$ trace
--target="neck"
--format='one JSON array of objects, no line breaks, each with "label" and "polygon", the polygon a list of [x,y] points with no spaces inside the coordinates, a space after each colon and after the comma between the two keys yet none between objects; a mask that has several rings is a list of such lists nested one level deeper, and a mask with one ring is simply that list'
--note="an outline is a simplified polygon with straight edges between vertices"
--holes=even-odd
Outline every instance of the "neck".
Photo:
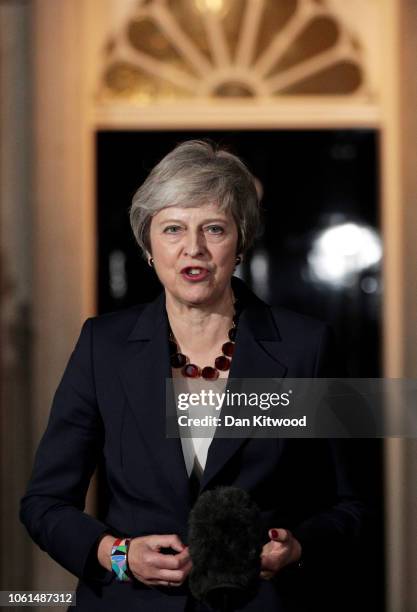
[{"label": "neck", "polygon": [[209,350],[213,347],[218,347],[219,343],[226,341],[228,331],[232,325],[234,310],[234,299],[231,287],[228,288],[217,302],[212,304],[190,305],[175,301],[168,293],[166,297],[166,307],[170,325],[177,342],[183,351],[197,352],[201,353]]}]

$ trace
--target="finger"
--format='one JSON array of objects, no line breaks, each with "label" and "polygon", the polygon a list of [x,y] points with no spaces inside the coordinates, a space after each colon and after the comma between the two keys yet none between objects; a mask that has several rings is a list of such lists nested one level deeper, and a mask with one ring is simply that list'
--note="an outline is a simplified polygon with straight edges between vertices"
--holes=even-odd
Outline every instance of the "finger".
[{"label": "finger", "polygon": [[190,561],[189,564],[180,570],[161,569],[148,565],[139,572],[139,573],[132,571],[133,574],[136,579],[146,584],[154,585],[158,585],[163,582],[169,582],[176,585],[183,582],[190,571],[192,566]]},{"label": "finger", "polygon": [[182,552],[178,553],[174,557],[178,562],[181,566],[191,560],[189,549],[188,547],[185,547]]},{"label": "finger", "polygon": [[156,579],[169,582],[174,585],[180,584],[185,580],[186,574],[184,570],[159,570],[155,577]]},{"label": "finger", "polygon": [[282,542],[286,542],[288,541],[290,536],[289,533],[286,529],[278,528],[274,528],[269,530],[269,536],[271,540],[276,541]]},{"label": "finger", "polygon": [[185,546],[181,541],[177,534],[165,534],[163,535],[158,535],[150,536],[148,540],[148,544],[151,549],[157,551],[163,548],[171,548],[176,551],[180,552],[184,550]]},{"label": "finger", "polygon": [[146,580],[141,580],[142,583],[145,584],[150,587],[160,587],[158,586],[170,587],[171,585],[168,581],[164,581],[153,579],[150,579]]},{"label": "finger", "polygon": [[287,544],[276,541],[270,540],[267,544],[263,546],[261,554],[265,554],[278,553],[282,551],[287,548]]},{"label": "finger", "polygon": [[283,555],[275,553],[276,554],[261,555],[261,569],[274,572],[278,570],[282,565]]},{"label": "finger", "polygon": [[168,569],[175,570],[180,569],[190,561],[190,557],[187,549],[184,553],[179,553],[174,555],[158,553],[152,553],[147,560],[152,566],[161,569]]},{"label": "finger", "polygon": [[144,583],[151,587],[158,587],[162,586],[164,587],[175,588],[181,586],[182,583],[175,583],[167,581],[157,580],[149,580],[151,581],[147,581]]}]

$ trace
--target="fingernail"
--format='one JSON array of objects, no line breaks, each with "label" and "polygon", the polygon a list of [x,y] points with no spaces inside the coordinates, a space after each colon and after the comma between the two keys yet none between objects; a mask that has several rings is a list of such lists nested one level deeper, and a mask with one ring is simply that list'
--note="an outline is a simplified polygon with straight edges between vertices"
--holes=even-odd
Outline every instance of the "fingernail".
[{"label": "fingernail", "polygon": [[271,529],[271,537],[274,538],[278,538],[278,531],[275,529]]}]

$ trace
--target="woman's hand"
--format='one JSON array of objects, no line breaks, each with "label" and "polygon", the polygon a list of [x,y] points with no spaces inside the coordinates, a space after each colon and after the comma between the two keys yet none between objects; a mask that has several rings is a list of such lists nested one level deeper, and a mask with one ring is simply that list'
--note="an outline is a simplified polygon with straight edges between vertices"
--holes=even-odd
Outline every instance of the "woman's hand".
[{"label": "woman's hand", "polygon": [[[136,579],[149,586],[167,586],[174,587],[182,584],[191,570],[192,565],[187,547],[182,543],[177,535],[153,535],[135,538],[131,539],[127,557],[129,569]],[[111,550],[116,537],[106,534],[100,541],[98,549],[98,560],[102,566],[111,571]],[[161,548],[170,548],[178,552],[178,554],[164,554],[159,552]]]},{"label": "woman's hand", "polygon": [[[190,571],[192,566],[188,549],[181,541],[177,535],[173,534],[169,535],[153,535],[134,538],[131,540],[128,552],[128,565],[131,572],[136,579],[149,586],[167,586],[174,587],[179,586],[184,582]],[[164,554],[160,552],[161,548],[170,548],[178,552],[178,554]]]},{"label": "woman's hand", "polygon": [[297,562],[301,557],[302,548],[300,544],[290,531],[285,529],[273,529],[269,530],[269,536],[271,541],[264,545],[261,554],[261,570],[260,577],[269,580],[279,571],[285,566],[291,563]]}]

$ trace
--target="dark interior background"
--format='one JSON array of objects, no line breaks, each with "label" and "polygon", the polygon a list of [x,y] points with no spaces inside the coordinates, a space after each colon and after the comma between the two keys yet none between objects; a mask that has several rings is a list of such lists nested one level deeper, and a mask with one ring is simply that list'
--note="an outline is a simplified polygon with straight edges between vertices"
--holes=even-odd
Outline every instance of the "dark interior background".
[{"label": "dark interior background", "polygon": [[[266,301],[330,322],[333,326],[346,359],[349,375],[355,377],[381,377],[381,260],[360,268],[341,283],[327,281],[313,272],[311,258],[317,238],[328,229],[350,223],[379,237],[378,152],[378,133],[371,130],[280,131],[217,131],[127,132],[99,131],[96,138],[98,247],[97,293],[99,313],[107,312],[152,299],[161,289],[155,275],[141,255],[131,232],[128,211],[133,194],[155,164],[178,143],[189,138],[210,138],[242,157],[262,185],[263,226],[255,246],[239,268],[239,275]],[[383,466],[381,441],[358,440],[356,461],[363,478],[363,486],[377,508],[366,549],[358,552],[358,571],[360,586],[355,592],[355,607],[360,610],[383,610]]]}]

